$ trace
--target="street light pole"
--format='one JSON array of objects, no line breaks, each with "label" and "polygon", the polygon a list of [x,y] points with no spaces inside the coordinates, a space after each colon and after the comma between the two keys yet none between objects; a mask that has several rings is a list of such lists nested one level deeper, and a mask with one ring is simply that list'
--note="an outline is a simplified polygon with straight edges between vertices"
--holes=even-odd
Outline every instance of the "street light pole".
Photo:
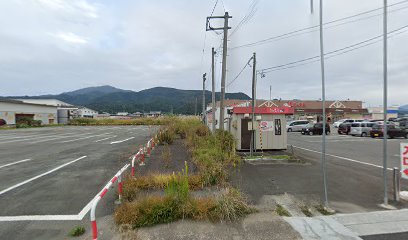
[{"label": "street light pole", "polygon": [[328,198],[327,188],[326,159],[326,111],[325,82],[325,70],[324,53],[323,22],[323,0],[320,0],[320,12],[319,16],[320,22],[320,55],[321,69],[322,91],[322,109],[323,121],[322,144],[322,171],[323,175],[324,195],[324,203],[325,207],[329,207]]},{"label": "street light pole", "polygon": [[383,112],[384,122],[383,145],[383,173],[384,195],[384,205],[388,205],[388,196],[387,175],[387,142],[388,134],[387,136],[388,131],[387,122],[387,95],[388,67],[387,62],[388,58],[387,51],[388,46],[387,45],[387,0],[384,0],[383,15],[383,78],[384,82],[383,95]]},{"label": "street light pole", "polygon": [[203,76],[203,88],[202,103],[202,119],[204,124],[206,124],[206,114],[205,99],[205,85],[206,77],[206,73],[204,73]]}]

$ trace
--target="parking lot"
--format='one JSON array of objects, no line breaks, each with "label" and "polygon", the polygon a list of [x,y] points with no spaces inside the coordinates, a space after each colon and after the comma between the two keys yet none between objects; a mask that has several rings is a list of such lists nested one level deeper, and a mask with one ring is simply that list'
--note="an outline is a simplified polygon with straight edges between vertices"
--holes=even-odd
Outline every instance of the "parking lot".
[{"label": "parking lot", "polygon": [[[343,161],[348,161],[356,163],[374,167],[377,166],[382,167],[383,157],[382,149],[383,143],[383,138],[358,137],[347,135],[338,135],[336,129],[332,127],[331,134],[326,137],[326,153],[332,158]],[[292,145],[299,150],[306,151],[312,153],[320,154],[322,145],[322,135],[316,135],[311,136],[307,135],[303,135],[298,132],[288,133],[288,144]],[[388,139],[388,167],[399,167],[400,165],[399,154],[401,142],[408,142],[408,139],[398,138],[393,139]]]},{"label": "parking lot", "polygon": [[[7,130],[0,132],[0,203],[0,235],[6,239],[24,239],[31,235],[21,225],[12,223],[23,222],[25,227],[27,222],[40,221],[79,221],[87,218],[91,202],[105,184],[125,163],[129,163],[129,156],[135,153],[139,146],[145,143],[153,133],[153,129],[146,126],[125,126],[79,127],[65,127]],[[101,202],[100,215],[112,208],[112,202]],[[44,239],[51,236],[35,234]],[[115,196],[112,190],[111,199]]]}]

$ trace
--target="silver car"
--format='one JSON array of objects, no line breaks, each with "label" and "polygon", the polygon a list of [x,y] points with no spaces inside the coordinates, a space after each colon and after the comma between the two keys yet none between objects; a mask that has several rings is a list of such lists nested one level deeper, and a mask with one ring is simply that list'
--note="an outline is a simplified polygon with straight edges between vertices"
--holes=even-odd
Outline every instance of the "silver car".
[{"label": "silver car", "polygon": [[375,123],[373,122],[355,122],[351,124],[350,133],[350,135],[355,136],[359,136],[364,137],[369,136],[370,132],[372,128]]},{"label": "silver car", "polygon": [[310,123],[309,122],[308,120],[297,120],[295,121],[288,122],[286,128],[288,133],[289,132],[299,132]]}]

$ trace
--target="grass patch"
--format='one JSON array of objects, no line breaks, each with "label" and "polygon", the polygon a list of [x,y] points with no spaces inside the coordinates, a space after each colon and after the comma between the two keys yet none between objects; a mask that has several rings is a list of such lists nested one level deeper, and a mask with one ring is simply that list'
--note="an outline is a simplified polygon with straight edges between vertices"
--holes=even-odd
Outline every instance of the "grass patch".
[{"label": "grass patch", "polygon": [[85,229],[83,226],[78,226],[74,227],[69,233],[69,236],[76,237],[80,236],[84,234],[86,230]]},{"label": "grass patch", "polygon": [[310,209],[306,206],[301,206],[300,208],[303,214],[308,217],[313,217],[313,215]]},{"label": "grass patch", "polygon": [[247,205],[245,200],[237,190],[230,188],[225,191],[219,198],[212,197],[194,198],[188,195],[185,199],[174,196],[176,195],[154,196],[148,196],[141,198],[136,201],[124,203],[116,210],[115,217],[116,224],[129,224],[136,228],[150,226],[163,223],[167,223],[182,219],[204,220],[217,221],[233,221],[255,211]]},{"label": "grass patch", "polygon": [[276,213],[280,216],[290,217],[291,215],[282,205],[278,204],[276,206],[275,212],[276,210]]},{"label": "grass patch", "polygon": [[328,211],[327,208],[322,205],[318,205],[316,206],[315,207],[318,212],[319,212],[323,215],[333,215],[336,213],[334,212]]}]

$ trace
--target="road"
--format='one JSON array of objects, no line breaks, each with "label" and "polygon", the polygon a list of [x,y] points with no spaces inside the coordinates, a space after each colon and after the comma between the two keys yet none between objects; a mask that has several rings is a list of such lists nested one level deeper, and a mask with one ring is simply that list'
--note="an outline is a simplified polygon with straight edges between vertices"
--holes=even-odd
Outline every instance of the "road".
[{"label": "road", "polygon": [[[117,126],[79,127],[70,126],[66,127],[8,130],[0,131],[0,195],[0,239],[38,239],[53,238],[57,236],[66,236],[68,227],[73,225],[72,221],[88,221],[88,214],[91,201],[116,172],[127,163],[130,155],[135,153],[140,145],[145,143],[151,136],[153,129],[146,126]],[[112,211],[115,194],[112,190],[106,201],[102,201],[97,217]],[[55,221],[68,222],[62,229],[41,227],[45,225],[43,220],[55,225]]]},{"label": "road", "polygon": [[[327,137],[326,153],[335,158],[335,156],[342,157],[342,161],[349,159],[365,163],[381,166],[383,165],[383,154],[382,150],[383,138],[355,137],[348,135],[338,135],[337,133],[333,133]],[[314,151],[321,152],[322,140],[322,136],[315,135],[313,136],[305,135],[295,132],[291,133],[288,133],[288,144],[295,146],[304,151]],[[408,140],[399,138],[400,139],[388,139],[388,167],[391,168],[400,166],[399,158],[400,144],[402,142],[408,142]]]}]

